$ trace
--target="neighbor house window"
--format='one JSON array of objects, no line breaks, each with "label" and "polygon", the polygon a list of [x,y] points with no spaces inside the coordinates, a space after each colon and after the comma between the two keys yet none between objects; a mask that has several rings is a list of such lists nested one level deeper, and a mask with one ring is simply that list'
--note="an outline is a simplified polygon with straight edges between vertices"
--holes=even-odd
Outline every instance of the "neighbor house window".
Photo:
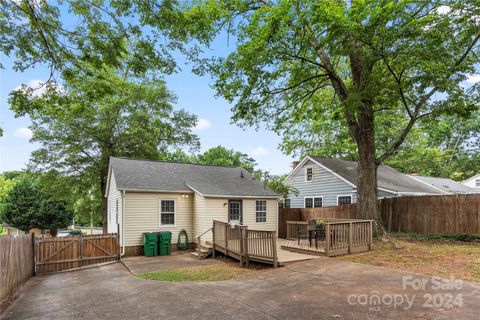
[{"label": "neighbor house window", "polygon": [[476,186],[477,188],[480,187],[480,179],[477,179],[476,182]]},{"label": "neighbor house window", "polygon": [[307,197],[304,202],[305,206],[303,207],[308,208],[315,208],[322,207],[323,205],[323,198],[321,197]]},{"label": "neighbor house window", "polygon": [[305,173],[305,177],[306,181],[313,181],[313,168],[311,167],[307,167]]},{"label": "neighbor house window", "polygon": [[161,200],[160,203],[160,212],[161,218],[160,216],[161,225],[175,225],[175,201],[173,200]]},{"label": "neighbor house window", "polygon": [[291,200],[289,198],[285,198],[287,199],[284,199],[284,208],[290,208],[291,206]]},{"label": "neighbor house window", "polygon": [[342,205],[351,204],[352,202],[352,196],[338,196],[337,199],[337,203],[338,205]]},{"label": "neighbor house window", "polygon": [[267,208],[267,204],[266,200],[257,200],[256,203],[256,221],[257,223],[266,222]]}]

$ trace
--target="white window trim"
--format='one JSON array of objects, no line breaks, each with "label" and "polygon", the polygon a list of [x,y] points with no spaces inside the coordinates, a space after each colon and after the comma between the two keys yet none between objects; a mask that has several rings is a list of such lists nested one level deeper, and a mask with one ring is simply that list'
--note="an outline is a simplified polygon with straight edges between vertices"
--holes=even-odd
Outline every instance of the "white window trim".
[{"label": "white window trim", "polygon": [[339,197],[350,197],[350,204],[353,204],[353,195],[351,194],[345,194],[343,195],[337,195],[337,206],[340,205],[339,202]]},{"label": "white window trim", "polygon": [[[176,203],[176,199],[172,198],[160,198],[162,199],[158,199],[158,203],[159,207],[158,206],[159,218],[159,222],[158,220],[159,226],[160,228],[164,227],[165,228],[176,227],[177,218],[176,217],[177,206]],[[174,203],[174,213],[173,211],[174,217],[174,224],[162,224],[161,221],[161,213],[162,215],[161,208],[161,202],[164,201],[173,201]]]},{"label": "white window trim", "polygon": [[314,205],[316,197],[317,198],[321,198],[322,200],[322,207],[324,207],[324,197],[322,196],[305,196],[304,199],[304,208],[307,208],[306,206],[306,198],[312,198],[312,208],[309,208],[307,209],[312,209],[317,208]]},{"label": "white window trim", "polygon": [[[267,220],[268,206],[268,201],[265,199],[256,199],[255,202],[255,223],[258,224],[266,224],[268,219]],[[258,201],[265,201],[265,221],[263,222],[258,222],[257,219],[257,212],[259,212],[256,208],[256,202]]]},{"label": "white window trim", "polygon": [[120,223],[119,222],[120,201],[117,197],[115,200],[115,210],[116,224]]},{"label": "white window trim", "polygon": [[282,199],[283,207],[283,208],[287,208],[285,206],[285,202],[286,200],[290,200],[290,204],[289,208],[291,208],[291,198],[290,197],[288,198],[284,198]]},{"label": "white window trim", "polygon": [[[304,176],[305,182],[306,182],[310,183],[314,181],[314,170],[313,166],[309,165],[310,166],[305,166]],[[312,179],[310,180],[307,179],[307,171],[308,169],[312,169]]]}]

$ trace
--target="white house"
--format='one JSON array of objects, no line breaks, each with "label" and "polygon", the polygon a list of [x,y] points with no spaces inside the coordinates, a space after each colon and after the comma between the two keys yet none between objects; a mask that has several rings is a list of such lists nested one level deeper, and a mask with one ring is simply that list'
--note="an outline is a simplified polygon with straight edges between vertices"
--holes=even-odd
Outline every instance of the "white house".
[{"label": "white house", "polygon": [[[242,168],[128,159],[111,157],[110,161],[106,195],[108,199],[108,232],[113,233],[119,230],[122,253],[129,255],[143,254],[143,232],[172,231],[172,250],[176,247],[178,234],[182,229],[186,230],[190,242],[196,241],[196,237],[211,228],[214,220],[247,225],[250,229],[277,231],[277,224],[279,195],[265,187],[262,182],[253,178],[247,171]],[[202,239],[211,239],[211,234],[207,234]]]},{"label": "white house", "polygon": [[475,188],[476,190],[480,191],[480,173],[479,173],[462,182],[462,184],[471,188]]}]

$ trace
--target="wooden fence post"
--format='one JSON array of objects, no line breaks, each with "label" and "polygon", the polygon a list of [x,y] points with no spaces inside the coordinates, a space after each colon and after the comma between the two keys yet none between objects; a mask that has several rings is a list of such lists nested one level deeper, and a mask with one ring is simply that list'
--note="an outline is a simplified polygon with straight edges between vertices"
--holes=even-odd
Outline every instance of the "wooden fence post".
[{"label": "wooden fence post", "polygon": [[249,265],[249,255],[248,251],[249,253],[248,240],[248,231],[249,230],[245,229],[245,243],[244,248],[246,255],[246,260],[245,262],[247,268]]},{"label": "wooden fence post", "polygon": [[31,233],[32,251],[32,260],[33,268],[32,275],[35,276],[35,269],[36,265],[35,260],[36,253],[35,240],[35,233]]},{"label": "wooden fence post", "polygon": [[330,228],[330,224],[328,221],[326,224],[326,255],[329,256],[330,252],[331,235]]}]

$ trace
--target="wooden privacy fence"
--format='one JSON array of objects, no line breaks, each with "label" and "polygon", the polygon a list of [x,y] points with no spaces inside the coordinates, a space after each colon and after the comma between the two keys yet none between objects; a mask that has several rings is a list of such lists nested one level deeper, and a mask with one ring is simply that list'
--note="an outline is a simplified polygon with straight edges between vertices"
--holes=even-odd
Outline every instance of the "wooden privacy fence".
[{"label": "wooden privacy fence", "polygon": [[10,295],[34,274],[34,261],[33,240],[34,235],[21,235],[16,237],[8,236],[0,237],[0,302]]},{"label": "wooden privacy fence", "polygon": [[220,221],[214,220],[212,229],[213,235],[213,253],[216,250],[221,252],[240,261],[240,265],[248,265],[250,261],[255,261],[272,264],[274,267],[278,267],[278,260],[276,242],[276,231],[250,230],[247,226],[239,225],[233,225]]},{"label": "wooden privacy fence", "polygon": [[37,274],[43,274],[73,269],[78,269],[88,265],[101,263],[118,260],[120,255],[119,243],[117,234],[105,234],[107,235],[83,236],[76,236],[56,238],[37,238],[35,241],[35,266]]},{"label": "wooden privacy fence", "polygon": [[[372,250],[373,220],[359,220],[347,219],[343,220],[337,219],[330,219],[322,218],[325,223],[325,240],[320,242],[320,246],[324,246],[325,254],[328,256],[336,256],[345,254],[362,252]],[[287,234],[286,238],[290,240],[297,240],[301,236],[305,237],[308,233],[307,229],[308,223],[305,221],[287,221]]]},{"label": "wooden privacy fence", "polygon": [[[428,234],[480,234],[480,195],[447,195],[443,196],[421,196],[386,198],[379,201],[379,207],[382,220],[388,230],[396,232],[410,232]],[[306,221],[310,219],[321,218],[352,219],[362,219],[357,210],[356,204],[318,208],[287,208],[279,209],[278,225],[279,237],[283,238],[287,237],[287,221]]]}]

